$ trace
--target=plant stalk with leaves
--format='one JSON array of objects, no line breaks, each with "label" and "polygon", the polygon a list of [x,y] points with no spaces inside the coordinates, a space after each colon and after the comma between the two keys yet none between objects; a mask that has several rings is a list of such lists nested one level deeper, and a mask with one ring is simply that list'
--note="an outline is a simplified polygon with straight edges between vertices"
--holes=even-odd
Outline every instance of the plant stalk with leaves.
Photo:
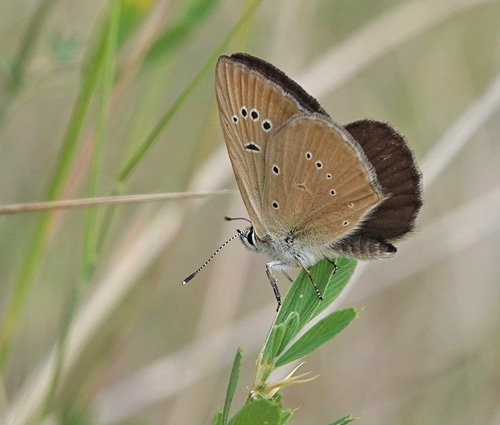
[{"label": "plant stalk with leaves", "polygon": [[[312,288],[308,276],[302,271],[290,288],[279,311],[276,316],[257,360],[255,380],[249,392],[245,405],[229,420],[229,410],[238,379],[242,355],[241,348],[238,349],[233,365],[223,410],[216,413],[212,425],[251,425],[255,424],[284,425],[293,414],[291,409],[283,410],[279,390],[284,386],[311,381],[314,378],[305,378],[309,374],[294,375],[302,363],[283,379],[273,382],[269,382],[272,372],[280,367],[304,357],[332,338],[345,328],[357,315],[357,311],[353,308],[338,310],[326,316],[308,329],[299,338],[299,333],[320,313],[331,305],[347,284],[355,269],[356,261],[342,258],[338,260],[338,269],[335,273],[335,266],[326,260],[319,263],[310,270],[323,296],[323,300],[319,300]],[[349,415],[338,420],[330,425],[345,425],[355,420]]]}]

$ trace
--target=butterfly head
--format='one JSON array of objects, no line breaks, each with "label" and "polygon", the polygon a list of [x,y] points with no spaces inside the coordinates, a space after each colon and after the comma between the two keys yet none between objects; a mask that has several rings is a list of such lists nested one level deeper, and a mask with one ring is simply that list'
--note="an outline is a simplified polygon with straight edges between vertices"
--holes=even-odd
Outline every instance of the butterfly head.
[{"label": "butterfly head", "polygon": [[253,226],[251,226],[243,230],[237,230],[239,236],[243,244],[249,249],[253,251],[258,251],[259,249],[258,250],[259,241],[255,233]]}]

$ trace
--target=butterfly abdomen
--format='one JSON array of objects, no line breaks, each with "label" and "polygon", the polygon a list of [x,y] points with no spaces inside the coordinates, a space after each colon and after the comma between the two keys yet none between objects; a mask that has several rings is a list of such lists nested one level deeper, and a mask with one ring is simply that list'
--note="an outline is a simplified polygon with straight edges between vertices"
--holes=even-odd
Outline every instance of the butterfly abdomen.
[{"label": "butterfly abdomen", "polygon": [[361,260],[365,260],[389,258],[395,255],[397,251],[396,247],[385,241],[381,240],[376,240],[361,234],[357,234],[345,239],[339,246],[334,246],[334,250],[340,254]]}]

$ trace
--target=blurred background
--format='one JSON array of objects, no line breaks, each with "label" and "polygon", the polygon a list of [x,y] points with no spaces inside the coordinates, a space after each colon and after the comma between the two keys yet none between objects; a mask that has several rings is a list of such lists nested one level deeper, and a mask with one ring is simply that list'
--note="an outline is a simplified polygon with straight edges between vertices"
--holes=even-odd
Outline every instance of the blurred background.
[{"label": "blurred background", "polygon": [[[400,244],[395,259],[361,264],[336,306],[364,308],[359,318],[333,341],[313,353],[302,368],[320,376],[313,382],[283,389],[285,408],[298,408],[290,424],[327,424],[350,412],[364,424],[500,424],[500,2],[492,0],[277,0],[118,0],[108,1],[3,0],[0,6],[0,205],[109,195],[208,191],[236,188],[220,129],[214,95],[214,67],[217,54],[245,51],[268,60],[286,72],[314,96],[337,122],[344,123],[367,117],[392,123],[409,141],[424,172],[424,205],[413,236]],[[245,352],[234,408],[241,406],[253,379],[255,361],[275,313],[275,301],[265,274],[265,257],[247,252],[238,241],[231,244],[185,288],[179,284],[242,224],[223,222],[223,215],[247,215],[237,192],[196,199],[5,215],[0,216],[0,303],[1,323],[0,424],[208,424],[223,403],[231,363],[238,344]],[[282,294],[290,284],[280,275]]]}]

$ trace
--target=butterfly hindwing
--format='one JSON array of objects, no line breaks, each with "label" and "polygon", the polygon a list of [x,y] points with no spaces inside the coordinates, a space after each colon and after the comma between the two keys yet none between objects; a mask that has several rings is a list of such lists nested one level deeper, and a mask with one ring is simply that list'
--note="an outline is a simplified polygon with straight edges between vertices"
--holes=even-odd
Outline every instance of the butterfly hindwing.
[{"label": "butterfly hindwing", "polygon": [[354,232],[384,198],[374,170],[359,145],[344,128],[322,115],[315,113],[297,115],[285,122],[270,138],[266,152],[263,209],[265,219],[264,226],[275,238],[281,238],[291,232],[304,243],[325,244],[332,243]]},{"label": "butterfly hindwing", "polygon": [[365,154],[376,171],[378,180],[388,198],[363,224],[361,231],[365,236],[377,239],[397,240],[413,229],[415,219],[422,205],[421,173],[412,151],[404,137],[395,130],[389,124],[371,120],[362,120],[345,125],[346,129],[362,147]]}]

